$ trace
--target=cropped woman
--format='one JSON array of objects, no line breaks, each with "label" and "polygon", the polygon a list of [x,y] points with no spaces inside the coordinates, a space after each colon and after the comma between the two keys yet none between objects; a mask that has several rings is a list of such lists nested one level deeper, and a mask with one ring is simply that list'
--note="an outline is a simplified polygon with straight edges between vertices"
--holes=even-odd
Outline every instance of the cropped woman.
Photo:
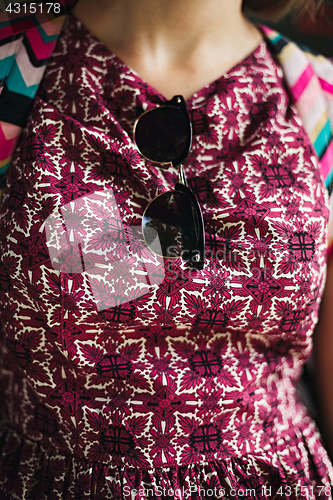
[{"label": "cropped woman", "polygon": [[[333,450],[332,336],[333,265],[326,266],[329,200],[323,177],[333,164],[330,124],[322,95],[327,96],[333,70],[328,61],[314,59],[266,28],[257,28],[243,17],[241,0],[101,0],[94,2],[80,0],[64,27],[40,85],[28,123],[16,149],[9,171],[0,214],[1,266],[1,317],[3,328],[0,500],[71,500],[125,498],[208,498],[303,499],[332,498],[333,469],[315,424],[297,395],[296,383],[309,356],[328,269],[326,287],[316,331],[316,372],[327,448]],[[298,2],[270,0],[258,6],[280,15]],[[305,65],[304,78],[288,77]],[[323,76],[316,76],[324,66],[327,83]],[[25,44],[27,54],[34,41]]]}]

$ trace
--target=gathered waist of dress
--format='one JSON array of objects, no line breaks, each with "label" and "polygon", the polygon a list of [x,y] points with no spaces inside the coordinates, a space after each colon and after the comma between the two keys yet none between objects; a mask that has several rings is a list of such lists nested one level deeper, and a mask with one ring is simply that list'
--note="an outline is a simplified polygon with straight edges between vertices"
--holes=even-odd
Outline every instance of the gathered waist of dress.
[{"label": "gathered waist of dress", "polygon": [[[146,468],[182,465],[218,460],[227,457],[256,454],[285,447],[286,440],[293,440],[306,421],[312,425],[311,420],[302,404],[298,401],[294,383],[277,371],[258,383],[251,381],[242,388],[229,387],[227,378],[223,384],[212,381],[211,385],[196,389],[196,393],[187,390],[179,391],[173,378],[163,375],[154,380],[152,390],[142,389],[135,392],[128,387],[118,388],[111,385],[106,387],[105,398],[98,396],[92,400],[88,385],[85,389],[78,380],[69,378],[50,390],[47,398],[41,396],[42,390],[37,394],[29,381],[4,368],[2,386],[6,393],[2,420],[23,436],[33,441],[42,443],[48,449],[56,449],[65,454],[69,453],[88,460],[118,466]],[[241,377],[249,377],[245,369]]]}]

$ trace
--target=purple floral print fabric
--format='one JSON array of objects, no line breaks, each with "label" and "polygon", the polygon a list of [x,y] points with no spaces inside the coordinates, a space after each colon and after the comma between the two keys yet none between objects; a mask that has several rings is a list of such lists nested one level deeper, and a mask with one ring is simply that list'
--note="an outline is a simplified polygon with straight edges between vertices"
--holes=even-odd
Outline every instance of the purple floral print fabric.
[{"label": "purple floral print fabric", "polygon": [[295,384],[311,351],[311,339],[324,286],[328,199],[314,151],[285,89],[281,72],[263,41],[256,50],[219,79],[196,93],[187,103],[193,127],[193,147],[184,167],[190,186],[202,206],[206,232],[206,257],[204,270],[196,272],[180,259],[160,259],[145,246],[140,232],[142,213],[149,202],[160,193],[172,189],[177,179],[176,169],[163,170],[140,157],[132,141],[133,124],[142,111],[162,103],[166,99],[109,51],[72,15],[47,68],[32,114],[10,170],[0,216],[1,261],[0,266],[1,317],[3,326],[2,406],[0,477],[1,499],[68,500],[126,498],[244,498],[247,489],[251,498],[331,498],[332,468],[316,428],[298,396]]}]

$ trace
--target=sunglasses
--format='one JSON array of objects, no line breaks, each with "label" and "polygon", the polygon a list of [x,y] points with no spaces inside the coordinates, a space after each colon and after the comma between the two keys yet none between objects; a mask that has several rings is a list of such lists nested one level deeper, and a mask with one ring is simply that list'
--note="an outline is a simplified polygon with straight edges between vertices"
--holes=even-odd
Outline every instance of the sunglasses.
[{"label": "sunglasses", "polygon": [[144,112],[136,121],[134,125],[134,141],[141,156],[167,169],[171,165],[179,170],[179,179],[175,186],[174,190],[165,192],[153,199],[145,209],[142,220],[142,232],[147,245],[154,253],[165,258],[181,258],[197,270],[202,269],[204,265],[205,233],[202,212],[194,193],[189,189],[183,168],[183,164],[186,160],[190,152],[192,140],[192,126],[183,96],[174,96],[171,100],[160,106]]}]

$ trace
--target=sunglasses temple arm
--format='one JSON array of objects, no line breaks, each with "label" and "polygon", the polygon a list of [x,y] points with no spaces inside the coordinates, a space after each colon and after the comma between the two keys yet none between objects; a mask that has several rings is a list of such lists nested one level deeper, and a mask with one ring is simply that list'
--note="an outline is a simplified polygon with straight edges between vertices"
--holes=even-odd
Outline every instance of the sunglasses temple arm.
[{"label": "sunglasses temple arm", "polygon": [[180,165],[179,168],[179,184],[181,184],[187,186],[187,181],[183,167],[183,165]]}]

